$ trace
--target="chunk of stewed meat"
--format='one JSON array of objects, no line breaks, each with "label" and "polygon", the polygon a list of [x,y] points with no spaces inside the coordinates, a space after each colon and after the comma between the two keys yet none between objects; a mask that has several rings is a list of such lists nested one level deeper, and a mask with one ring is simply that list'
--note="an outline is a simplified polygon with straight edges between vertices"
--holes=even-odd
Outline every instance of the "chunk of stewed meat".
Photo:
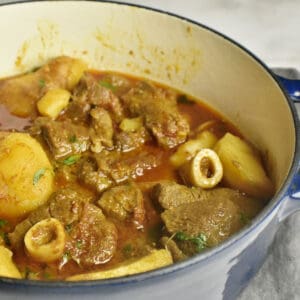
[{"label": "chunk of stewed meat", "polygon": [[69,233],[70,240],[66,243],[66,248],[73,260],[83,267],[90,267],[101,264],[107,263],[113,256],[117,247],[117,240],[118,236],[116,227],[113,223],[106,219],[100,208],[99,208],[92,204],[88,203],[84,205],[81,220],[73,226]]},{"label": "chunk of stewed meat", "polygon": [[156,184],[152,189],[151,196],[153,199],[157,200],[164,209],[168,209],[176,207],[182,204],[190,203],[199,200],[199,189],[189,188],[186,186],[177,184],[177,183],[169,181],[164,181],[166,182],[161,182]]},{"label": "chunk of stewed meat", "polygon": [[84,195],[74,190],[66,188],[53,193],[51,197],[47,203],[30,213],[28,217],[16,226],[13,232],[9,234],[9,239],[12,247],[17,248],[22,245],[25,234],[33,225],[42,220],[49,218],[56,218],[66,226],[78,221],[81,217],[82,212],[84,203],[92,200],[85,195]]},{"label": "chunk of stewed meat", "polygon": [[143,196],[141,190],[134,184],[125,184],[127,185],[122,185],[111,188],[105,192],[103,194],[98,202],[98,204],[103,210],[106,215],[117,219],[123,221],[132,221],[137,227],[141,228],[145,217],[145,212]]},{"label": "chunk of stewed meat", "polygon": [[81,163],[78,174],[79,178],[84,184],[100,193],[107,189],[108,188],[113,184],[113,182],[103,171],[99,169],[97,164],[95,160],[93,158],[89,157],[82,160]]},{"label": "chunk of stewed meat", "polygon": [[119,74],[115,74],[109,73],[111,74],[106,74],[103,76],[101,78],[99,82],[104,86],[108,87],[112,90],[115,95],[119,96],[127,92],[131,87],[131,81],[127,78]]},{"label": "chunk of stewed meat", "polygon": [[122,153],[118,151],[103,151],[95,156],[99,169],[116,183],[120,183],[129,179],[133,179],[143,175],[145,171],[153,168],[158,166],[161,162],[162,152],[158,149],[152,149],[144,149],[140,151],[133,151],[125,153]]},{"label": "chunk of stewed meat", "polygon": [[205,201],[199,201],[181,205],[163,212],[161,216],[165,224],[167,229],[171,234],[175,234],[181,232],[190,237],[194,238],[203,233],[206,237],[208,246],[215,246],[227,238],[243,226],[240,219],[240,212],[239,207],[229,200],[225,198],[216,198]]},{"label": "chunk of stewed meat", "polygon": [[240,220],[240,214],[241,212],[238,206],[226,198],[220,198],[222,197],[203,201],[199,201],[181,205],[171,209],[165,210],[161,215],[167,229],[170,234],[183,233],[189,237],[195,238],[201,234],[205,235],[207,242],[207,246],[215,246],[235,232],[240,229],[243,225]]},{"label": "chunk of stewed meat", "polygon": [[71,122],[71,120],[66,120],[61,122],[57,121],[50,120],[46,123],[42,124],[41,128],[43,137],[47,143],[55,159],[57,159],[68,156],[74,154],[82,153],[89,149],[90,143],[89,130],[85,127],[80,125],[76,125]]},{"label": "chunk of stewed meat", "polygon": [[96,153],[100,152],[105,148],[110,150],[113,146],[113,139],[114,131],[113,124],[112,120],[108,111],[100,107],[95,107],[90,112],[91,120],[91,124],[90,135],[92,144],[91,146],[91,150]]},{"label": "chunk of stewed meat", "polygon": [[148,141],[150,140],[150,136],[147,131],[144,127],[142,127],[135,131],[133,131],[127,132],[123,131],[116,133],[114,137],[115,148],[123,152],[128,152],[137,149]]},{"label": "chunk of stewed meat", "polygon": [[[173,238],[181,250],[187,255],[191,255],[199,251],[199,242],[201,245],[201,238],[204,245],[209,247],[217,245],[245,225],[245,219],[251,219],[262,208],[262,204],[258,204],[251,198],[243,194],[238,191],[227,188],[217,188],[210,190],[205,190],[198,188],[189,188],[176,183],[166,182],[162,182],[154,186],[152,190],[152,198],[160,203],[165,210],[161,215],[163,221],[164,221],[166,229]],[[181,239],[176,239],[176,234],[181,234]]]},{"label": "chunk of stewed meat", "polygon": [[166,148],[173,148],[185,141],[189,132],[189,125],[186,119],[179,112],[176,103],[176,94],[168,90],[155,87],[148,83],[143,82],[139,82],[136,86],[129,90],[129,92],[122,96],[122,101],[132,117],[143,116],[145,126],[150,130],[160,145]]},{"label": "chunk of stewed meat", "polygon": [[88,122],[89,121],[91,106],[89,103],[81,102],[71,101],[67,107],[64,113],[64,117],[70,119],[75,124],[84,124]]},{"label": "chunk of stewed meat", "polygon": [[119,98],[115,95],[111,89],[104,85],[102,85],[96,77],[91,74],[85,74],[82,78],[80,82],[74,90],[73,93],[72,98],[74,102],[85,103],[98,106],[103,108],[110,112],[114,120],[118,123],[123,117],[123,109],[120,102]]}]

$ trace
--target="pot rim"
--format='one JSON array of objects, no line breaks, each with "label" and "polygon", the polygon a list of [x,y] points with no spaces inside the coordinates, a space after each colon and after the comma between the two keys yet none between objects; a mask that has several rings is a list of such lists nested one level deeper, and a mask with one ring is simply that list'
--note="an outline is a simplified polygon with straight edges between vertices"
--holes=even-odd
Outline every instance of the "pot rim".
[{"label": "pot rim", "polygon": [[147,10],[160,14],[173,17],[181,21],[185,21],[192,24],[205,29],[223,38],[240,49],[251,57],[272,77],[280,88],[285,97],[292,115],[294,125],[296,141],[292,164],[288,173],[280,189],[267,205],[253,220],[251,224],[230,237],[219,245],[208,251],[201,253],[181,262],[178,262],[169,266],[139,274],[109,279],[78,281],[37,281],[25,279],[17,279],[4,277],[0,277],[0,283],[9,285],[14,284],[21,286],[26,286],[44,288],[65,288],[88,287],[93,287],[116,286],[138,283],[143,281],[168,275],[187,269],[198,264],[205,264],[208,260],[212,259],[226,249],[232,246],[239,241],[258,228],[280,205],[283,201],[287,193],[298,167],[300,159],[300,123],[294,103],[284,89],[282,84],[276,76],[264,62],[249,50],[238,42],[226,35],[202,23],[168,11],[143,5],[123,2],[119,2],[114,0],[65,0],[59,1],[25,0],[17,1],[6,3],[0,3],[0,10],[2,6],[24,4],[28,3],[59,2],[71,2],[82,3],[89,2],[115,4],[123,6],[129,6]]}]

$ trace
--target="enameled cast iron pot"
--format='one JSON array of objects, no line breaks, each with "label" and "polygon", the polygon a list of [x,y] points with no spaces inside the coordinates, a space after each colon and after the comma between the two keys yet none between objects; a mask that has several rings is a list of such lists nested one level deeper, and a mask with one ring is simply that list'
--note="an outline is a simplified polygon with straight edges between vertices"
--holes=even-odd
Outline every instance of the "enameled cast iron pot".
[{"label": "enameled cast iron pot", "polygon": [[167,13],[116,3],[89,1],[43,1],[39,2],[19,3],[0,6],[0,76],[7,76],[29,70],[45,62],[50,58],[63,54],[83,58],[95,69],[119,71],[156,80],[177,88],[202,100],[219,111],[230,120],[265,154],[277,192],[266,208],[261,212],[249,226],[216,248],[185,261],[165,268],[130,277],[90,282],[36,282],[24,280],[0,279],[0,298],[20,299],[63,299],[144,299],[234,299],[251,279],[263,262],[281,221],[300,207],[300,202],[297,197],[297,170],[299,159],[299,126],[294,105],[270,70],[251,53],[232,40],[200,24]]}]

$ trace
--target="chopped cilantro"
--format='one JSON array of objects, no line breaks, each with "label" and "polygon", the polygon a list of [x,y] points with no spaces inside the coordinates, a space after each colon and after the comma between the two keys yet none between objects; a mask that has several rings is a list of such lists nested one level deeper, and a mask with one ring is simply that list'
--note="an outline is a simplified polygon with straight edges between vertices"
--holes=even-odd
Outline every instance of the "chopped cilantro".
[{"label": "chopped cilantro", "polygon": [[65,230],[68,232],[66,233],[70,233],[72,229],[72,224],[68,224],[66,225],[65,226]]},{"label": "chopped cilantro", "polygon": [[178,103],[191,105],[195,104],[195,102],[189,99],[188,98],[186,95],[179,95],[177,99],[177,101]]},{"label": "chopped cilantro", "polygon": [[33,178],[33,185],[36,185],[38,183],[42,176],[44,176],[45,172],[46,172],[46,168],[42,168],[38,170],[37,170],[34,175]]},{"label": "chopped cilantro", "polygon": [[75,143],[77,140],[77,138],[75,134],[69,137],[69,142],[71,143]]},{"label": "chopped cilantro", "polygon": [[175,239],[177,239],[179,241],[189,241],[193,243],[196,247],[196,251],[199,252],[200,252],[207,247],[207,238],[205,234],[201,233],[197,236],[195,237],[191,237],[182,232],[177,232],[175,235]]},{"label": "chopped cilantro", "polygon": [[133,248],[131,244],[127,244],[123,247],[122,251],[125,257],[126,255],[126,257],[130,256],[133,250]]},{"label": "chopped cilantro", "polygon": [[71,165],[76,163],[80,158],[80,155],[72,155],[63,160],[63,164],[67,165]]},{"label": "chopped cilantro", "polygon": [[115,91],[116,89],[117,88],[110,83],[110,82],[102,80],[100,80],[99,83],[99,85],[106,88],[112,90],[110,91]]},{"label": "chopped cilantro", "polygon": [[83,244],[84,243],[80,240],[77,240],[76,243],[76,247],[77,249],[81,249]]},{"label": "chopped cilantro", "polygon": [[0,220],[0,228],[4,227],[8,222],[7,220],[1,219]]},{"label": "chopped cilantro", "polygon": [[39,85],[40,87],[44,87],[46,84],[46,83],[44,79],[40,79],[39,81]]},{"label": "chopped cilantro", "polygon": [[0,235],[1,237],[4,241],[7,246],[10,246],[10,241],[8,237],[8,233],[6,232],[0,232]]}]

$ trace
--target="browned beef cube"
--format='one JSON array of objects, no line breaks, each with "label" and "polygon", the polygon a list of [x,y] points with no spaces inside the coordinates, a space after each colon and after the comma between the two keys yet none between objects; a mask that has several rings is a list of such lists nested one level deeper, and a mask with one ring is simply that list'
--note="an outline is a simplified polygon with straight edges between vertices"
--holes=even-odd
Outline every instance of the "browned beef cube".
[{"label": "browned beef cube", "polygon": [[[256,202],[251,198],[243,194],[238,191],[227,188],[217,188],[210,190],[205,190],[198,188],[189,188],[185,186],[170,182],[164,182],[155,185],[152,191],[152,198],[160,203],[165,210],[161,215],[166,227],[167,231],[171,234],[181,250],[187,255],[191,255],[198,252],[197,243],[201,243],[200,239],[203,238],[204,245],[209,247],[217,245],[244,226],[245,224],[244,218],[250,219],[254,216],[262,209],[262,205]],[[182,239],[176,240],[176,234],[183,234]]]},{"label": "browned beef cube", "polygon": [[113,123],[109,113],[104,109],[100,107],[96,107],[90,111],[91,121],[91,130],[90,134],[92,143],[91,150],[96,153],[100,152],[105,148],[111,149],[113,146],[113,138],[114,132]]},{"label": "browned beef cube", "polygon": [[151,195],[153,199],[157,200],[164,209],[168,209],[176,207],[182,204],[192,203],[190,202],[198,201],[199,199],[198,195],[199,193],[198,189],[193,189],[186,186],[175,183],[176,182],[161,182],[155,185],[152,190]]},{"label": "browned beef cube", "polygon": [[156,167],[160,164],[161,160],[162,153],[157,149],[152,149],[154,150],[132,151],[127,153],[123,153],[116,151],[103,151],[95,156],[99,169],[110,178],[117,183],[125,181],[129,179],[136,178],[143,175],[145,171]]},{"label": "browned beef cube", "polygon": [[115,95],[119,96],[127,92],[131,87],[131,81],[127,78],[119,74],[104,74],[106,75],[102,76],[99,82],[100,85],[105,86],[111,89]]},{"label": "browned beef cube", "polygon": [[139,82],[136,86],[130,89],[128,93],[122,96],[123,103],[133,117],[139,116],[143,117],[146,128],[150,130],[160,145],[166,148],[173,148],[185,141],[189,132],[189,126],[187,121],[179,112],[177,107],[176,96],[173,92],[165,89],[156,88],[149,84],[144,82]]},{"label": "browned beef cube", "polygon": [[103,108],[110,112],[114,120],[118,123],[123,117],[123,110],[118,97],[112,92],[112,90],[100,84],[98,80],[91,74],[85,74],[81,80],[79,84],[75,89],[72,96],[74,102],[86,103],[91,105],[95,105]]},{"label": "browned beef cube", "polygon": [[67,243],[66,248],[73,260],[83,267],[93,267],[91,266],[107,263],[112,258],[116,250],[118,237],[117,230],[114,224],[106,219],[101,210],[101,209],[90,203],[84,205],[81,220],[70,230],[70,239]]},{"label": "browned beef cube", "polygon": [[240,229],[243,225],[240,220],[240,215],[241,211],[238,206],[228,199],[219,197],[219,198],[212,199],[205,201],[198,201],[186,204],[183,204],[174,208],[164,211],[161,216],[165,224],[168,231],[172,234],[183,233],[190,237],[194,238],[203,233],[206,237],[208,246],[215,246],[235,232]]},{"label": "browned beef cube", "polygon": [[142,145],[145,144],[146,141],[150,140],[150,137],[147,131],[144,127],[142,127],[137,130],[132,132],[128,132],[122,131],[118,133],[115,134],[114,139],[116,149],[117,149],[123,152],[128,152],[134,150],[138,148]]},{"label": "browned beef cube", "polygon": [[127,185],[122,185],[111,188],[105,192],[103,194],[98,202],[98,204],[103,210],[106,215],[110,216],[122,221],[128,220],[134,222],[138,228],[142,226],[144,219],[145,215],[145,211],[143,201],[143,196],[141,191],[136,185],[132,184],[125,184]]},{"label": "browned beef cube", "polygon": [[70,120],[66,120],[61,122],[57,121],[50,120],[41,126],[42,134],[50,149],[55,159],[58,159],[69,155],[81,153],[89,149],[90,143],[89,133],[87,128],[79,125],[74,125]]},{"label": "browned beef cube", "polygon": [[98,169],[97,163],[95,162],[93,158],[87,158],[82,160],[80,167],[78,177],[79,175],[80,180],[89,187],[94,189],[98,192],[100,193],[102,192],[111,186],[113,182],[103,171]]},{"label": "browned beef cube", "polygon": [[91,200],[90,198],[71,189],[62,189],[52,195],[49,202],[30,213],[28,217],[23,221],[16,226],[13,232],[9,234],[9,239],[13,247],[16,248],[20,247],[22,245],[24,237],[26,233],[33,225],[42,220],[52,217],[57,219],[63,223],[64,225],[68,225],[79,220],[81,217],[83,204]]}]

